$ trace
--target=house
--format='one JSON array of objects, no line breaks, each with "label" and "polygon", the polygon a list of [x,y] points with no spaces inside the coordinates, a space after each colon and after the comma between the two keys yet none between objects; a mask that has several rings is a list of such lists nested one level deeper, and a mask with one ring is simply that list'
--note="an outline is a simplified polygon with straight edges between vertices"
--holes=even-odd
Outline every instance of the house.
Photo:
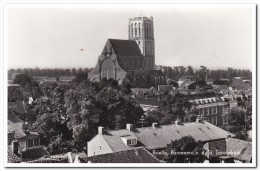
[{"label": "house", "polygon": [[230,108],[230,103],[228,100],[221,96],[217,95],[213,93],[208,93],[206,94],[199,94],[189,95],[190,101],[195,107],[197,111],[199,117],[203,118],[209,122],[215,125],[221,126],[221,125],[226,123],[227,119],[227,116],[224,116],[225,111]]},{"label": "house", "polygon": [[159,160],[143,147],[141,147],[137,148],[128,150],[120,151],[112,153],[102,154],[84,158],[79,158],[80,163],[161,163],[163,162]]},{"label": "house", "polygon": [[214,141],[224,139],[229,135],[234,136],[234,135],[216,126],[209,123],[209,122],[197,120],[197,122],[184,123],[182,124],[176,120],[176,124],[158,126],[158,123],[153,123],[152,127],[135,128],[130,124],[126,124],[126,129],[116,130],[109,131],[108,133],[103,133],[103,127],[99,127],[97,135],[93,139],[88,142],[88,156],[92,156],[110,153],[121,151],[130,150],[134,149],[138,147],[143,147],[149,151],[156,150],[161,150],[166,148],[167,144],[171,143],[172,141],[180,139],[185,136],[189,136],[193,137],[197,141],[201,141],[205,143],[209,141]]},{"label": "house", "polygon": [[77,77],[75,76],[60,76],[59,79],[59,81],[64,82],[68,82],[66,83],[73,82],[71,81]]},{"label": "house", "polygon": [[252,143],[250,142],[234,138],[229,137],[228,136],[226,140],[221,140],[213,142],[209,142],[205,144],[204,143],[204,148],[207,152],[207,156],[210,162],[230,163],[251,163],[252,161]]},{"label": "house", "polygon": [[233,79],[233,80],[230,86],[235,90],[245,90],[243,91],[248,90],[252,90],[252,85],[250,83],[246,82],[245,82],[241,79],[237,78],[239,79]]},{"label": "house", "polygon": [[158,85],[158,90],[159,92],[163,92],[168,93],[174,90],[176,88],[172,86],[174,85]]},{"label": "house", "polygon": [[19,163],[23,161],[15,154],[14,154],[12,149],[11,146],[8,146],[8,163]]},{"label": "house", "polygon": [[146,88],[131,88],[131,89],[133,96],[134,97],[139,96],[143,97],[148,96],[152,96],[154,93],[156,89],[152,87],[150,89]]},{"label": "house", "polygon": [[194,90],[196,87],[197,86],[197,82],[195,81],[187,80],[183,82],[179,85],[180,90],[181,89],[190,89]]},{"label": "house", "polygon": [[162,105],[166,102],[162,100],[160,96],[157,97],[159,98],[146,98],[138,97],[133,99],[134,101],[142,107],[145,112],[153,110],[158,108],[159,107],[164,106]]},{"label": "house", "polygon": [[26,113],[25,104],[25,102],[23,101],[17,101],[13,102],[8,102],[8,108],[13,111],[17,113],[22,114]]},{"label": "house", "polygon": [[29,160],[41,157],[44,155],[48,154],[47,152],[41,144],[40,141],[40,137],[38,133],[36,132],[29,131],[24,129],[24,125],[23,121],[18,118],[12,111],[9,111],[8,116],[8,144],[11,148],[13,153],[18,156],[23,160]]}]

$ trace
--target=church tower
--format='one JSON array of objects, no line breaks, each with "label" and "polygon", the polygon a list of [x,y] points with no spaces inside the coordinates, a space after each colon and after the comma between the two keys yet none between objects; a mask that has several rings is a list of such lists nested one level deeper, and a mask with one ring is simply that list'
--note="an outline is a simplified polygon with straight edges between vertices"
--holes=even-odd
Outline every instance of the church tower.
[{"label": "church tower", "polygon": [[155,69],[155,53],[154,38],[153,19],[151,16],[150,18],[144,17],[135,17],[131,19],[129,19],[129,27],[128,31],[129,35],[129,40],[135,40],[137,43],[142,53],[145,58],[144,63],[144,69],[152,70]]}]

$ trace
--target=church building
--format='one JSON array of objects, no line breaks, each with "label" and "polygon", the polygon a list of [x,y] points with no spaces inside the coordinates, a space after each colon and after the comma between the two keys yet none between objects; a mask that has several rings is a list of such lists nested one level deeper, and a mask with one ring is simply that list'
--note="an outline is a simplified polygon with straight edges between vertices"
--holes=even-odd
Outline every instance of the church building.
[{"label": "church building", "polygon": [[129,40],[112,39],[108,39],[102,52],[98,59],[97,65],[89,74],[89,79],[92,81],[99,81],[105,78],[109,79],[111,78],[117,80],[123,80],[128,72],[140,70],[147,70],[154,71],[155,67],[155,52],[154,37],[153,18],[141,17],[135,17],[129,20],[129,27],[128,32],[129,36]]}]

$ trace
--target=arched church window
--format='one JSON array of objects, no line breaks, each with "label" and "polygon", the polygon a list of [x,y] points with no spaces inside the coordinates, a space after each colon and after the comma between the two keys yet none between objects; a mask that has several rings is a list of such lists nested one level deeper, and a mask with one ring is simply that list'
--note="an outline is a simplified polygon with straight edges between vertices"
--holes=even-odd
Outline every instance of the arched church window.
[{"label": "arched church window", "polygon": [[135,37],[137,37],[137,23],[135,23]]},{"label": "arched church window", "polygon": [[134,31],[133,26],[133,22],[131,25],[132,36],[133,38],[134,34],[133,31],[134,33],[133,29]]},{"label": "arched church window", "polygon": [[139,38],[141,35],[141,24],[139,22]]}]

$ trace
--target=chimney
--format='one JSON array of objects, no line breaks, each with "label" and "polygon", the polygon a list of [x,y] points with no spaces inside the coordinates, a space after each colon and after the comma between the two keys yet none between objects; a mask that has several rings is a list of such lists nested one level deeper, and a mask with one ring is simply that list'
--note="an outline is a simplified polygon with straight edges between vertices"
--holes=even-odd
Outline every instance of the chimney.
[{"label": "chimney", "polygon": [[229,133],[226,137],[226,141],[228,141],[231,136]]},{"label": "chimney", "polygon": [[133,129],[133,125],[131,124],[126,124],[126,129],[130,131],[134,130]]},{"label": "chimney", "polygon": [[68,157],[68,161],[69,163],[73,163],[72,152],[69,152],[67,153]]},{"label": "chimney", "polygon": [[74,161],[74,163],[81,163],[78,155],[76,155]]},{"label": "chimney", "polygon": [[202,123],[202,120],[199,118],[197,118],[196,121],[198,123]]},{"label": "chimney", "polygon": [[154,122],[156,123],[152,123],[152,128],[156,129],[157,126],[158,128],[158,123]]},{"label": "chimney", "polygon": [[180,121],[178,120],[176,120],[175,123],[175,125],[180,125]]},{"label": "chimney", "polygon": [[103,128],[104,127],[100,126],[98,128],[98,134],[102,135],[103,133]]},{"label": "chimney", "polygon": [[14,140],[13,142],[12,140],[12,152],[17,155],[19,155],[18,152],[18,141]]}]

